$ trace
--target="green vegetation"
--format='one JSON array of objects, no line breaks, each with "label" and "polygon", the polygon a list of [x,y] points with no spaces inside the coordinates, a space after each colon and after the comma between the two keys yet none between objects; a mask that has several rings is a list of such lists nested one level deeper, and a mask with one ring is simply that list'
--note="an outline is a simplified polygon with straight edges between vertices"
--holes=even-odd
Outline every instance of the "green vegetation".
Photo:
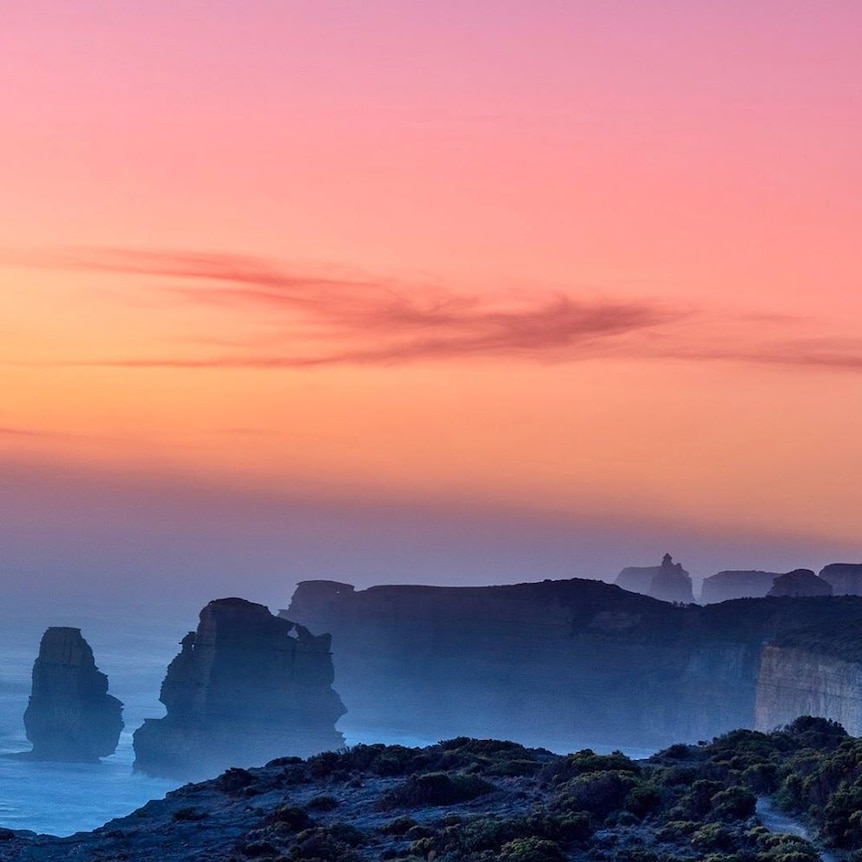
[{"label": "green vegetation", "polygon": [[[456,738],[426,748],[374,745],[323,754],[301,763],[286,759],[272,764],[268,786],[249,771],[233,770],[217,781],[225,794],[263,797],[278,787],[291,799],[273,810],[237,844],[235,860],[356,862],[370,858],[398,862],[562,862],[573,859],[595,862],[814,862],[820,856],[804,838],[770,832],[760,824],[755,811],[757,796],[765,796],[819,833],[825,844],[847,852],[848,862],[862,862],[862,739],[852,739],[833,721],[804,717],[773,733],[739,730],[698,745],[675,745],[639,763],[620,753],[600,754],[587,750],[564,756],[501,741]],[[356,790],[363,794],[362,815],[351,820]],[[190,808],[176,812],[175,821],[193,819],[197,814]]]}]

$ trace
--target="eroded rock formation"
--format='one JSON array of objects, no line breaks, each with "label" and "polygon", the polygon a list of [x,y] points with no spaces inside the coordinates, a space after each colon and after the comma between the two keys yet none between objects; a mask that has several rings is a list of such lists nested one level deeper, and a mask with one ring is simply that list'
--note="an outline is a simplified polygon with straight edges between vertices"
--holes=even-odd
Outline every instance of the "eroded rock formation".
[{"label": "eroded rock formation", "polygon": [[818,575],[832,586],[833,595],[862,595],[862,564],[834,563],[825,566]]},{"label": "eroded rock formation", "polygon": [[650,567],[627,567],[620,572],[615,581],[615,585],[627,590],[647,595],[663,601],[689,603],[694,602],[691,579],[680,563],[674,563],[671,555],[666,553],[663,558],[661,565]]},{"label": "eroded rock formation", "polygon": [[135,769],[156,776],[195,778],[215,774],[226,767],[260,765],[275,757],[290,755],[305,756],[344,745],[344,738],[333,726],[346,709],[332,687],[333,671],[329,635],[314,636],[305,627],[272,615],[266,607],[236,597],[212,601],[201,611],[199,627],[181,641],[181,652],[170,664],[159,696],[168,711],[163,719],[148,719],[134,734]]},{"label": "eroded rock formation", "polygon": [[739,598],[758,598],[765,597],[772,587],[775,579],[781,573],[753,570],[725,570],[704,579],[702,587],[700,600],[702,604],[711,604]]},{"label": "eroded rock formation", "polygon": [[832,588],[829,583],[816,575],[812,570],[800,568],[778,576],[774,581],[768,595],[772,597],[799,597],[832,596]]},{"label": "eroded rock formation", "polygon": [[40,760],[76,762],[92,762],[114,753],[123,727],[121,701],[108,694],[108,677],[96,667],[92,650],[77,628],[50,627],[41,640],[39,655],[34,664],[32,675],[32,692],[23,718],[27,737],[34,745],[29,757]]}]

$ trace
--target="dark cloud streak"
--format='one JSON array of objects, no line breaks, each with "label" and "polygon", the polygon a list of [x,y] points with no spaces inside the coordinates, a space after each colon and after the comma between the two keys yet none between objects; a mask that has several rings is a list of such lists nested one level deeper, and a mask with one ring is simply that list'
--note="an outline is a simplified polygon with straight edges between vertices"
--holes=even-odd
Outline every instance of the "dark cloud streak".
[{"label": "dark cloud streak", "polygon": [[[610,342],[681,319],[687,312],[646,301],[581,300],[562,294],[524,295],[506,300],[478,295],[458,295],[435,286],[329,277],[290,272],[254,258],[213,254],[115,252],[50,256],[40,262],[44,266],[137,275],[182,282],[179,286],[157,287],[160,292],[184,303],[225,308],[247,324],[265,324],[269,329],[265,352],[254,336],[227,354],[201,358],[196,356],[132,357],[68,364],[131,367],[217,368],[305,368],[348,364],[367,365],[489,357],[505,357],[562,360],[595,353]],[[279,326],[283,337],[276,346],[271,326]]]},{"label": "dark cloud streak", "polygon": [[43,255],[17,264],[89,272],[107,272],[153,279],[150,294],[184,305],[223,309],[237,320],[239,336],[228,339],[208,333],[189,334],[186,346],[208,344],[217,351],[204,356],[179,350],[167,355],[114,357],[47,364],[95,367],[210,369],[296,369],[346,365],[390,365],[453,360],[507,359],[558,362],[604,357],[701,362],[722,362],[852,371],[862,370],[862,340],[831,338],[771,338],[772,331],[804,322],[809,328],[817,324],[778,312],[732,315],[697,312],[650,300],[628,301],[577,298],[569,294],[528,291],[513,297],[457,294],[434,285],[311,273],[284,268],[257,257],[209,253],[145,252],[130,250],[100,250]]}]

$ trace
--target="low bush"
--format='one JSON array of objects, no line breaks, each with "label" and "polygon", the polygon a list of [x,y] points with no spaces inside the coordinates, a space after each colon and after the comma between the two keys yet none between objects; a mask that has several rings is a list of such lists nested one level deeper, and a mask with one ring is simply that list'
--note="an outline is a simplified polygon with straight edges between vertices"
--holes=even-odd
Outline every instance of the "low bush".
[{"label": "low bush", "polygon": [[556,843],[544,839],[530,838],[518,838],[502,846],[499,857],[500,862],[565,862],[566,857],[560,848]]},{"label": "low bush", "polygon": [[494,791],[496,787],[476,775],[452,774],[441,772],[434,772],[421,775],[412,775],[403,783],[385,794],[380,803],[384,810],[397,807],[407,807],[444,806],[469,801]]}]

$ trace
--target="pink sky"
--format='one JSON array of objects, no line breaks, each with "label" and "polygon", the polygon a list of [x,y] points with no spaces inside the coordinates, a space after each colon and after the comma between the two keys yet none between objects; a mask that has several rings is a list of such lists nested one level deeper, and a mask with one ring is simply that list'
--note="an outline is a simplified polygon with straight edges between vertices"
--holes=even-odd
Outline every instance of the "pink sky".
[{"label": "pink sky", "polygon": [[[605,526],[607,550],[578,565],[579,539],[571,542],[572,573],[610,577],[637,552],[641,527],[660,522],[663,536],[760,535],[759,565],[785,563],[787,542],[817,550],[799,563],[822,565],[819,554],[862,557],[858,534],[862,424],[862,291],[858,247],[862,226],[862,6],[855,2],[437,2],[98,2],[53,0],[4,4],[0,34],[0,386],[0,465],[44,469],[106,476],[170,475],[172,483],[206,482],[228,494],[302,494],[337,505],[429,506],[571,523],[573,538],[597,518]],[[747,562],[729,549],[726,561],[692,543],[688,564],[698,574]],[[617,538],[628,523],[632,531],[622,553]],[[374,529],[392,539],[382,516]]]}]

